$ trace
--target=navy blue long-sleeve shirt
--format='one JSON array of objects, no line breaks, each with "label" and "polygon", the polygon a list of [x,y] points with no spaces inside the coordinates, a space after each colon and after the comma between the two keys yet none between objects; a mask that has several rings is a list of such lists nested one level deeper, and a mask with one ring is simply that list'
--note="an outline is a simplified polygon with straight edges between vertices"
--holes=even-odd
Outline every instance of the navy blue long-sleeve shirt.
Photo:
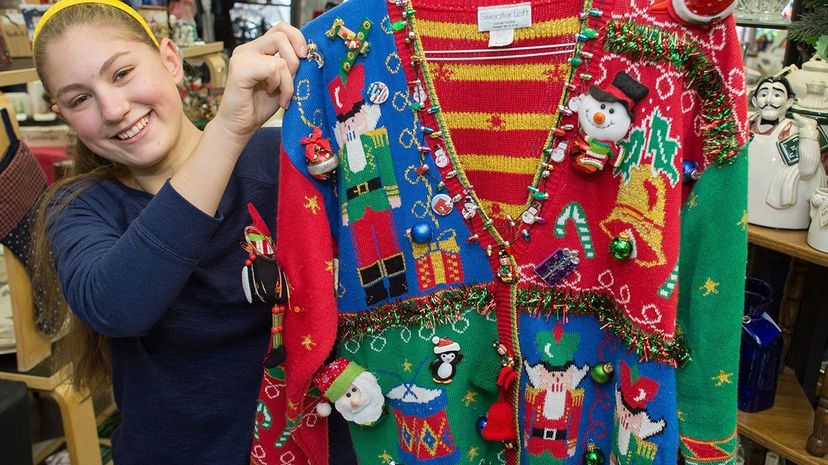
[{"label": "navy blue long-sleeve shirt", "polygon": [[262,214],[269,228],[274,231],[279,139],[278,130],[262,129],[255,134],[241,155],[214,217],[203,213],[183,198],[168,183],[154,196],[111,181],[102,181],[81,192],[59,215],[51,234],[53,252],[65,295],[73,311],[96,331],[111,338],[114,398],[122,413],[122,423],[113,437],[113,458],[117,465],[210,464],[225,465],[248,464],[257,395],[261,379],[261,361],[269,343],[270,311],[266,304],[246,301],[241,284],[241,269],[247,254],[241,248],[244,227],[252,223],[245,205],[251,201]]}]

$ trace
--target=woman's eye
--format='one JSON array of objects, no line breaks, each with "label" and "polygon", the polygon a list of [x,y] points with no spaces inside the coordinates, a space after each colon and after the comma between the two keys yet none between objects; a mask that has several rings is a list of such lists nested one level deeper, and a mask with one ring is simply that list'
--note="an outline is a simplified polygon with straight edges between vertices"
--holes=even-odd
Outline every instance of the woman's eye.
[{"label": "woman's eye", "polygon": [[71,107],[75,107],[81,104],[86,101],[89,97],[88,95],[81,95],[74,98],[69,102],[69,106]]},{"label": "woman's eye", "polygon": [[119,70],[115,75],[115,80],[119,80],[122,79],[128,75],[132,70],[131,68],[126,68]]}]

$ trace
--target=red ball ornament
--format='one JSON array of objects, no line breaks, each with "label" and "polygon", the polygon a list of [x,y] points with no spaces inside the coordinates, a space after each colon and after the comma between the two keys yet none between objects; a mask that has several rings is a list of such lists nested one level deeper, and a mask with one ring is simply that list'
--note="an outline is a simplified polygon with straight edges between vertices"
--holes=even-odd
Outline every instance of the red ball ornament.
[{"label": "red ball ornament", "polygon": [[322,137],[322,131],[318,128],[314,128],[311,135],[302,139],[301,142],[305,147],[305,155],[309,174],[316,179],[323,180],[330,178],[339,164],[339,160],[336,154],[332,150],[330,144],[329,139]]}]

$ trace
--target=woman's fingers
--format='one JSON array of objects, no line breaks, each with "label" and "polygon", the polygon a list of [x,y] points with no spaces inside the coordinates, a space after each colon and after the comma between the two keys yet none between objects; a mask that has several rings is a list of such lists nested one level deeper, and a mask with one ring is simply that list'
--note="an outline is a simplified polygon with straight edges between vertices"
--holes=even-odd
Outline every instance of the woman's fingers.
[{"label": "woman's fingers", "polygon": [[287,37],[291,44],[292,48],[300,58],[305,58],[307,55],[307,44],[305,39],[300,30],[285,22],[280,22],[273,29],[284,33]]},{"label": "woman's fingers", "polygon": [[287,108],[294,93],[293,78],[295,74],[295,70],[290,69],[288,65],[284,66],[278,66],[280,78],[279,90],[280,94],[280,106],[283,108]]}]

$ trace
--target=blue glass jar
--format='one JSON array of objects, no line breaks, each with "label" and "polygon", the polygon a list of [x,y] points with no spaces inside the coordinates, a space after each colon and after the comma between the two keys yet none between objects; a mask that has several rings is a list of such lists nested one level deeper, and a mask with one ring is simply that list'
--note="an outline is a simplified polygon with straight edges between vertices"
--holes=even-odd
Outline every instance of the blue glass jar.
[{"label": "blue glass jar", "polygon": [[741,341],[739,382],[738,387],[738,409],[747,412],[756,412],[773,407],[780,368],[783,348],[783,340],[781,330],[766,312],[772,298],[772,292],[769,284],[761,280],[747,277],[746,285],[744,311]]}]

